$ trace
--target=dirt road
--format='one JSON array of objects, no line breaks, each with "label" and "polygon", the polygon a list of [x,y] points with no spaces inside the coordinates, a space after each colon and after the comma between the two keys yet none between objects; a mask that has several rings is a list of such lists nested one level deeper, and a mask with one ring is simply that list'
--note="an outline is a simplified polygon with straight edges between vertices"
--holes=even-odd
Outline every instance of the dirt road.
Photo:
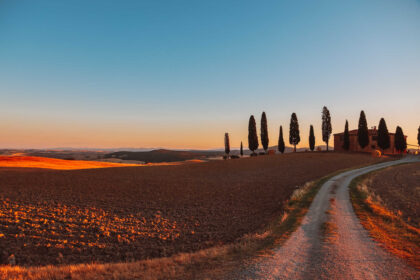
[{"label": "dirt road", "polygon": [[420,279],[420,272],[388,253],[370,238],[367,231],[363,228],[354,212],[350,201],[348,188],[350,181],[356,177],[374,170],[404,162],[410,162],[420,160],[413,157],[407,157],[401,160],[382,163],[342,173],[332,178],[321,187],[301,225],[282,246],[263,256],[258,257],[254,260],[249,261],[232,274],[225,278],[230,279]]}]

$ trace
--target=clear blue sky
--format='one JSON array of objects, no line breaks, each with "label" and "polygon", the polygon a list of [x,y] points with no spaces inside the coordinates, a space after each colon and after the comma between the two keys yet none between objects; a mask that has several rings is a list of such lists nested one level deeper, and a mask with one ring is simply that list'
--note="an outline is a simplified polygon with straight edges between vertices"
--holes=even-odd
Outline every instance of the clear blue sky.
[{"label": "clear blue sky", "polygon": [[315,125],[317,144],[321,144],[320,126],[322,105],[326,105],[331,111],[334,133],[342,131],[347,118],[351,128],[356,128],[360,110],[365,109],[369,126],[377,125],[381,116],[385,117],[390,131],[401,125],[410,143],[416,143],[417,129],[420,123],[420,1],[411,0],[299,1],[169,1],[41,0],[2,0],[0,4],[0,147],[140,147],[209,148],[222,146],[224,132],[229,132],[234,148],[242,139],[247,147],[247,127],[250,114],[254,114],[259,122],[262,111],[266,111],[269,124],[270,145],[277,142],[279,124],[283,125],[287,138],[290,114],[296,111],[301,127],[301,146],[307,145],[309,125]]}]

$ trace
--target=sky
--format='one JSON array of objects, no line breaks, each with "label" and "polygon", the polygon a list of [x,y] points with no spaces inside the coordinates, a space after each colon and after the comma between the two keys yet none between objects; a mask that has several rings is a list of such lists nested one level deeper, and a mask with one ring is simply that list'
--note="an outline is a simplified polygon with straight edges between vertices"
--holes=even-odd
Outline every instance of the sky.
[{"label": "sky", "polygon": [[389,132],[394,132],[397,125],[402,127],[409,144],[417,144],[417,130],[420,124],[420,0],[279,1],[224,1],[142,0],[138,1],[82,0],[0,0],[0,148],[50,148],[63,147],[94,148],[141,147],[146,148],[207,149],[223,147],[224,132],[230,133],[231,147],[238,147],[242,140],[247,148],[248,122],[250,115],[255,115],[258,131],[262,111],[267,113],[270,145],[277,145],[279,128],[282,124],[287,144],[290,116],[295,111],[299,120],[301,139],[299,147],[308,146],[309,125],[314,125],[317,144],[322,144],[321,127],[322,106],[327,106],[331,113],[333,133],[343,132],[346,118],[351,129],[356,129],[360,111],[365,110],[369,127],[378,125],[380,118],[385,117]]}]

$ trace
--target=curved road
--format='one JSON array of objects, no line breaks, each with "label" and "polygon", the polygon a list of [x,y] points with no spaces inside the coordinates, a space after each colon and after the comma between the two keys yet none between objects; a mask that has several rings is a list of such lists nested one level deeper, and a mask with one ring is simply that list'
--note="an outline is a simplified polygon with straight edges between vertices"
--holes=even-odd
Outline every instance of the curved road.
[{"label": "curved road", "polygon": [[[355,178],[371,171],[405,162],[419,161],[419,158],[407,157],[400,160],[382,163],[342,173],[332,178],[323,185],[316,196],[303,220],[301,225],[281,247],[275,249],[269,254],[257,258],[246,263],[225,279],[374,279],[420,279],[420,272],[409,266],[399,259],[391,255],[379,246],[369,236],[368,232],[363,228],[353,210],[350,200],[348,187],[350,182]],[[334,233],[327,239],[323,233],[324,222],[329,222]]]}]

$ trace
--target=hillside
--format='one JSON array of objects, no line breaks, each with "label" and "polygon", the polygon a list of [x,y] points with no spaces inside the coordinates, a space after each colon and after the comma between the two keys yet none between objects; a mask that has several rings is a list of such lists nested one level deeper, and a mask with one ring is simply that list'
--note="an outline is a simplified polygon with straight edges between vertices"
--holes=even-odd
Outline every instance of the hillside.
[{"label": "hillside", "polygon": [[205,159],[210,157],[221,156],[224,152],[214,151],[180,151],[160,149],[156,150],[144,152],[137,152],[123,151],[106,154],[103,158],[116,158],[124,160],[141,161],[146,163],[171,162],[182,161],[196,159]]}]

